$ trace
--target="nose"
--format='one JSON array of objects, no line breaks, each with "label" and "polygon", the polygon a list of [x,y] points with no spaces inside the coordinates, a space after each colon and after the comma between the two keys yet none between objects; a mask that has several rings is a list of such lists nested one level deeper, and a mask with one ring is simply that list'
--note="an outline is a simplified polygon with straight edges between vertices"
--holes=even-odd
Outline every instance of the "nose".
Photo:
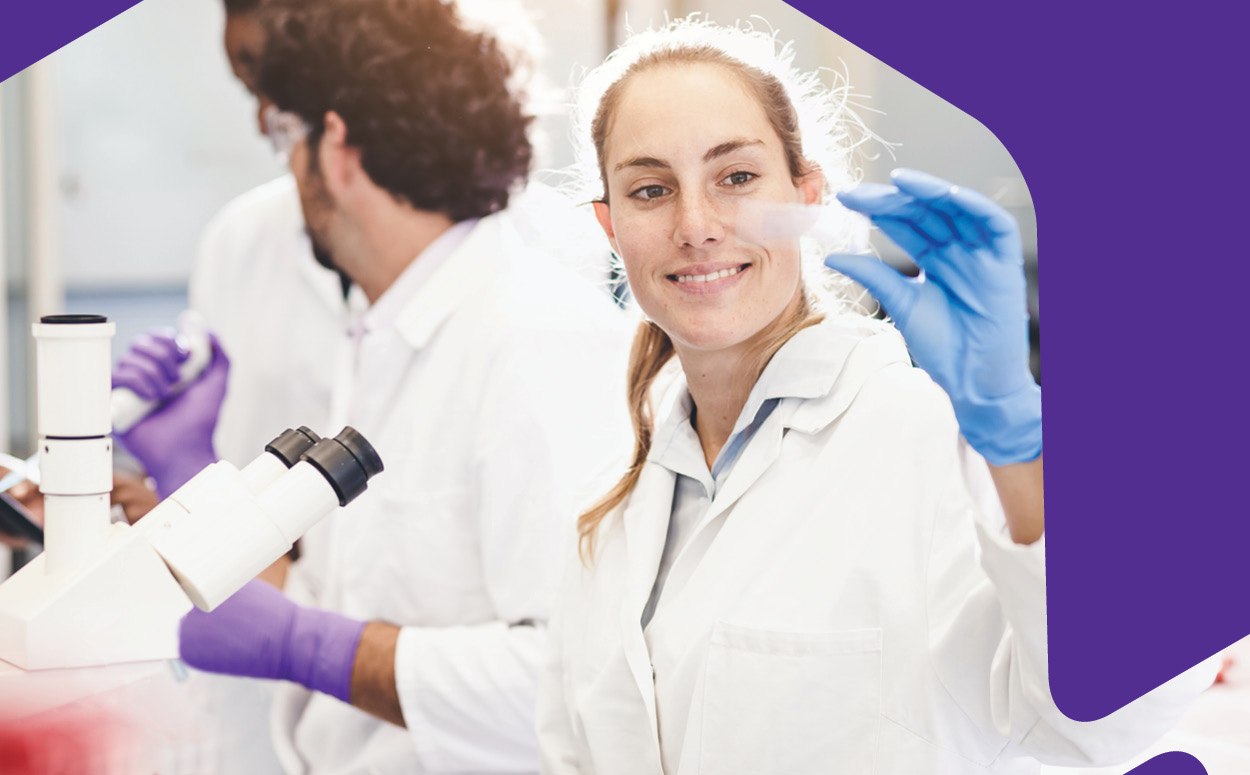
[{"label": "nose", "polygon": [[677,207],[677,219],[673,236],[675,243],[684,248],[690,247],[694,248],[707,247],[718,244],[725,239],[725,230],[715,203],[704,194],[684,195],[679,196]]}]

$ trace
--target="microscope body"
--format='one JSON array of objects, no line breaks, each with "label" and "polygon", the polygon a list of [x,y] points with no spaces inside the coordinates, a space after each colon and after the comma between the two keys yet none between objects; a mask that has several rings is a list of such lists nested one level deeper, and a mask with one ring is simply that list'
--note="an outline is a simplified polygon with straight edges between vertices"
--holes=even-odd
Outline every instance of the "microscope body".
[{"label": "microscope body", "polygon": [[298,537],[337,506],[346,504],[366,489],[367,481],[383,469],[381,461],[368,442],[351,428],[325,440],[305,428],[283,432],[258,457],[241,470],[223,461],[208,466],[132,526],[110,521],[109,497],[112,485],[109,345],[114,325],[97,316],[51,316],[36,324],[41,485],[45,500],[45,551],[0,585],[0,659],[26,670],[81,667],[174,658],[178,655],[177,626],[192,604],[210,611],[289,550]]}]

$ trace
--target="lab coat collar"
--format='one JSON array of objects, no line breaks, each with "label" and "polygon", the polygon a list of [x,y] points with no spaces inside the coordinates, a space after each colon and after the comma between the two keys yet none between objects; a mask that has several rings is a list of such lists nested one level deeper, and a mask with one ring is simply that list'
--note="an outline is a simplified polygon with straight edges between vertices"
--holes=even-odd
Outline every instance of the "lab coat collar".
[{"label": "lab coat collar", "polygon": [[862,318],[855,320],[826,323],[808,330],[813,332],[800,349],[784,355],[781,368],[789,372],[829,369],[823,382],[813,375],[807,385],[808,391],[804,394],[801,377],[794,376],[790,396],[795,399],[793,409],[785,413],[784,427],[810,434],[818,433],[834,421],[846,410],[865,383],[880,370],[893,364],[911,365],[911,359],[902,336],[891,323]]},{"label": "lab coat collar", "polygon": [[[845,317],[828,320],[800,331],[774,355],[750,393],[732,432],[737,434],[754,420],[764,402],[775,399],[781,401],[770,420],[765,422],[744,449],[673,564],[677,569],[686,550],[696,543],[695,537],[733,506],[780,457],[785,431],[796,427],[811,434],[828,425],[848,407],[865,379],[885,363],[907,355],[892,327],[859,317]],[[690,423],[692,403],[684,380],[678,379],[672,387],[679,395],[665,398],[672,403],[662,430],[658,435],[649,460],[674,475],[683,474],[701,481],[706,477],[706,463]],[[877,338],[897,343],[897,347],[878,348],[868,344]],[[875,349],[884,349],[884,358],[876,356]]]},{"label": "lab coat collar", "polygon": [[[436,288],[449,267],[466,263],[463,249],[471,243],[479,222],[475,219],[457,222],[437,237],[406,268],[366,312],[360,321],[365,331],[378,331],[394,326],[414,348],[420,349],[439,322],[455,305],[440,307],[437,302],[442,296],[450,296],[450,291],[440,291]],[[440,314],[427,328],[422,326],[424,313]],[[411,335],[414,330],[426,331],[424,337]]]},{"label": "lab coat collar", "polygon": [[[909,362],[905,346],[896,329],[889,324],[847,313],[799,331],[773,356],[750,393],[731,434],[737,434],[753,421],[762,405],[770,399],[791,399],[785,426],[815,433],[833,421],[849,403],[867,377],[889,362]],[[659,403],[658,417],[663,418],[657,427],[649,459],[679,473],[688,473],[673,452],[675,438],[689,425],[693,407],[685,377],[679,374],[670,384]]]}]

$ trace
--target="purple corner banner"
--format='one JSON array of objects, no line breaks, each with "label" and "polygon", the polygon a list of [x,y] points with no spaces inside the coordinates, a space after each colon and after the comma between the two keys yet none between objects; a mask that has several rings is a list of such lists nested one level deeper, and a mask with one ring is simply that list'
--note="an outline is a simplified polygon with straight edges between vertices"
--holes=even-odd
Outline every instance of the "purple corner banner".
[{"label": "purple corner banner", "polygon": [[125,10],[137,4],[139,0],[15,0],[0,7],[0,82],[6,79]]},{"label": "purple corner banner", "polygon": [[1186,3],[1136,4],[1058,1],[1034,3],[897,1],[887,3],[788,0],[792,5],[984,123],[1013,154],[1031,190],[1038,221],[1040,298],[1046,311],[1043,330],[1048,582],[1052,690],[1063,712],[1080,721],[1100,718],[1250,632],[1245,566],[1250,550],[1250,395],[1245,360],[1250,269],[1242,230],[1250,216],[1246,180],[1244,24],[1227,4],[1198,0]]}]

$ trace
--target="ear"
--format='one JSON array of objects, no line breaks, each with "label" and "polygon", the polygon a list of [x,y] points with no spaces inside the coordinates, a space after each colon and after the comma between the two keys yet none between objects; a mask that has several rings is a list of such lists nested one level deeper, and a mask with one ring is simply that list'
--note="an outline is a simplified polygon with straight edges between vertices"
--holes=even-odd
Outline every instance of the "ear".
[{"label": "ear", "polygon": [[804,205],[818,205],[823,203],[824,191],[824,179],[823,174],[819,168],[814,168],[799,179],[799,187]]},{"label": "ear", "polygon": [[348,129],[341,116],[334,111],[328,111],[323,120],[323,131],[318,151],[322,173],[331,192],[336,195],[353,184],[363,172],[361,165],[359,150],[348,145]]},{"label": "ear", "polygon": [[596,201],[592,203],[596,219],[603,230],[609,241],[614,252],[619,256],[620,252],[616,239],[611,218],[610,207],[606,201]]}]

